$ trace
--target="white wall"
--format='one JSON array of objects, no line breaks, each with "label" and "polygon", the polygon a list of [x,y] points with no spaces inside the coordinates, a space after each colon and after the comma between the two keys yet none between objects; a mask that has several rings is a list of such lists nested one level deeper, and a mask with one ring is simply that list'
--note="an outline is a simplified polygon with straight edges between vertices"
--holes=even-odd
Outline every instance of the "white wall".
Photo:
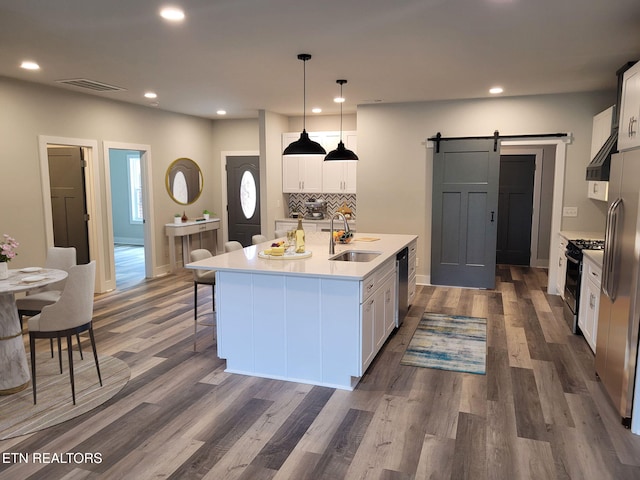
[{"label": "white wall", "polygon": [[492,135],[496,129],[503,135],[534,134],[569,132],[573,134],[573,141],[567,148],[566,174],[564,206],[578,206],[578,218],[563,218],[562,228],[572,230],[604,230],[605,213],[601,203],[589,200],[586,196],[585,168],[589,162],[592,125],[592,117],[615,101],[615,91],[572,94],[397,104],[362,105],[358,107],[358,153],[359,157],[357,185],[358,230],[367,232],[419,234],[419,256],[418,275],[429,276],[430,263],[432,152],[424,140],[440,132],[445,136],[463,136]]},{"label": "white wall", "polygon": [[[174,212],[185,210],[189,217],[197,216],[206,208],[222,215],[222,176],[220,163],[222,151],[260,151],[266,170],[267,192],[265,208],[268,224],[281,213],[280,135],[283,129],[296,132],[301,125],[300,117],[288,119],[277,114],[263,113],[260,119],[214,121],[165,112],[154,108],[138,106],[50,87],[0,78],[0,163],[2,170],[0,177],[0,233],[9,233],[21,241],[20,254],[12,264],[13,268],[43,263],[45,252],[43,200],[40,185],[38,135],[44,135],[152,145],[152,161],[156,255],[155,265],[168,264],[168,254],[163,225],[170,222]],[[476,100],[364,105],[358,108],[357,122],[359,163],[358,168],[357,220],[359,231],[413,233],[420,236],[418,274],[424,276],[429,274],[431,203],[431,153],[424,140],[440,131],[445,136],[489,135],[496,129],[505,135],[559,132],[572,132],[574,139],[567,151],[566,177],[564,206],[578,206],[579,217],[563,219],[562,228],[570,230],[604,230],[605,205],[586,198],[585,168],[589,161],[592,116],[614,103],[615,92],[587,93]],[[184,208],[174,203],[165,192],[165,169],[177,157],[193,158],[201,167],[205,181],[203,194],[195,204]],[[339,116],[307,117],[307,131],[335,130],[339,128]],[[355,129],[355,115],[344,116],[343,130]],[[98,151],[100,166],[104,170],[102,151]]]},{"label": "white wall", "polygon": [[[124,142],[150,145],[152,152],[152,181],[153,185],[156,256],[153,262],[157,265],[168,265],[167,242],[163,225],[172,221],[173,213],[185,211],[189,217],[199,216],[204,208],[216,208],[215,198],[219,191],[219,151],[235,148],[246,149],[249,143],[254,150],[258,148],[257,120],[240,123],[246,128],[238,128],[233,121],[231,131],[239,134],[227,134],[227,129],[210,120],[165,112],[151,107],[138,106],[110,100],[118,94],[106,94],[107,99],[0,77],[0,144],[2,148],[0,155],[0,196],[3,206],[0,210],[0,233],[9,233],[21,243],[18,257],[12,263],[11,268],[44,263],[46,250],[45,231],[38,148],[38,135],[90,139],[98,142],[99,171],[104,191],[98,192],[99,197],[105,198],[104,174],[105,162],[101,146],[101,141]],[[203,193],[195,204],[184,207],[173,202],[165,191],[165,172],[170,163],[178,157],[190,157],[199,164],[205,180]],[[106,222],[103,202],[103,209],[93,221]]]}]

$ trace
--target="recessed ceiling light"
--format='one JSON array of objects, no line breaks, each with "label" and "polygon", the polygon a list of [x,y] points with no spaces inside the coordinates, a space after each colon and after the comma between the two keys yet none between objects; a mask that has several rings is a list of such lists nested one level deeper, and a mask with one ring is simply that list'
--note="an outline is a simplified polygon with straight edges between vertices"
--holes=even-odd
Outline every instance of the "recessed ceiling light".
[{"label": "recessed ceiling light", "polygon": [[172,21],[180,21],[184,20],[185,16],[184,11],[176,7],[164,7],[160,12],[161,17],[167,20]]},{"label": "recessed ceiling light", "polygon": [[335,97],[334,100],[335,103],[343,103],[345,102],[345,98],[343,97]]},{"label": "recessed ceiling light", "polygon": [[40,67],[36,62],[30,61],[23,61],[21,64],[21,68],[29,70],[38,70],[41,68]]},{"label": "recessed ceiling light", "polygon": [[144,97],[149,99],[153,99],[157,98],[157,94],[154,92],[146,92],[144,95]]},{"label": "recessed ceiling light", "polygon": [[498,94],[503,93],[503,88],[497,86],[495,87],[490,88],[489,93],[492,94]]},{"label": "recessed ceiling light", "polygon": [[312,107],[312,113],[321,113],[322,111],[322,109],[318,107],[314,107],[313,109]]},{"label": "recessed ceiling light", "polygon": [[216,111],[216,113],[219,115],[225,115],[227,114],[226,110],[221,109]]}]

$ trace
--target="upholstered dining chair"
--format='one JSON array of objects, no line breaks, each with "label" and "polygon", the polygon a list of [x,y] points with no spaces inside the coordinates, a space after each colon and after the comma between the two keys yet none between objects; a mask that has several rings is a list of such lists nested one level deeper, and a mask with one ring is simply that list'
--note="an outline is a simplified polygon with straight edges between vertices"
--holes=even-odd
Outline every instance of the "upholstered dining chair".
[{"label": "upholstered dining chair", "polygon": [[225,242],[224,247],[225,252],[229,252],[243,249],[243,247],[241,243],[237,241],[227,241],[229,242]]},{"label": "upholstered dining chair", "polygon": [[257,234],[252,236],[252,244],[254,245],[265,242],[268,240],[267,237],[261,234]]},{"label": "upholstered dining chair", "polygon": [[[24,297],[16,299],[20,328],[22,331],[22,316],[33,316],[39,314],[44,306],[54,304],[60,297],[67,278],[41,288],[34,292],[28,294]],[[76,265],[76,249],[73,247],[50,247],[47,251],[47,255],[44,267],[66,271],[68,273],[70,268]],[[79,350],[82,358],[82,352],[79,335],[76,335]],[[51,339],[51,355],[53,358],[53,339]]]},{"label": "upholstered dining chair", "polygon": [[[212,289],[212,300],[213,306],[212,310],[215,316],[215,271],[211,270],[193,269],[194,283],[194,343],[193,347],[196,352],[196,343],[198,319],[198,285],[211,285]],[[190,256],[191,263],[192,262],[200,261],[213,256],[209,250],[203,249],[198,249],[191,251]],[[214,341],[215,339],[215,327],[214,329]]]},{"label": "upholstered dining chair", "polygon": [[[20,318],[24,315],[31,316],[38,314],[45,305],[49,305],[54,303],[58,300],[65,285],[66,279],[50,284],[33,293],[29,294],[22,298],[16,299],[17,310]],[[44,267],[62,270],[69,272],[69,269],[76,264],[76,249],[73,247],[50,247],[47,251],[47,255]]]},{"label": "upholstered dining chair", "polygon": [[287,237],[287,230],[275,230],[275,238],[278,238]]},{"label": "upholstered dining chair", "polygon": [[73,355],[71,343],[71,336],[85,331],[89,332],[100,387],[102,382],[92,323],[96,264],[94,260],[89,263],[71,267],[62,294],[57,302],[43,307],[41,313],[28,319],[33,395],[34,405],[36,401],[36,338],[57,338],[60,365],[62,365],[61,338],[66,336],[69,364],[69,371],[73,403],[76,404],[73,362]]}]

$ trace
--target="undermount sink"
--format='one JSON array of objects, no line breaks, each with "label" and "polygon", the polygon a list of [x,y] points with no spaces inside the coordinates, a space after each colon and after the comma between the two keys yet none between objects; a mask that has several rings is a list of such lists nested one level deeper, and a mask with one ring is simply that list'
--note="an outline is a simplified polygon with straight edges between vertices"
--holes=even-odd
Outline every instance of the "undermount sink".
[{"label": "undermount sink", "polygon": [[381,254],[381,252],[367,251],[347,250],[329,258],[329,260],[336,261],[359,262],[367,262],[371,261],[377,257]]}]

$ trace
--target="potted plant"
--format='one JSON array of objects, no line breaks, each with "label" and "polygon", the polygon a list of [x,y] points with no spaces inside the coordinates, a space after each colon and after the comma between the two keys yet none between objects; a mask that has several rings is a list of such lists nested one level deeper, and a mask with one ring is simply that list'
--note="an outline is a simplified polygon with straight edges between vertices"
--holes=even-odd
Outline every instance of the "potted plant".
[{"label": "potted plant", "polygon": [[206,209],[204,210],[203,211],[203,216],[205,220],[209,220],[210,218],[211,212]]},{"label": "potted plant", "polygon": [[182,217],[179,213],[175,213],[177,214],[174,214],[174,223],[177,224],[181,224],[182,222]]}]

